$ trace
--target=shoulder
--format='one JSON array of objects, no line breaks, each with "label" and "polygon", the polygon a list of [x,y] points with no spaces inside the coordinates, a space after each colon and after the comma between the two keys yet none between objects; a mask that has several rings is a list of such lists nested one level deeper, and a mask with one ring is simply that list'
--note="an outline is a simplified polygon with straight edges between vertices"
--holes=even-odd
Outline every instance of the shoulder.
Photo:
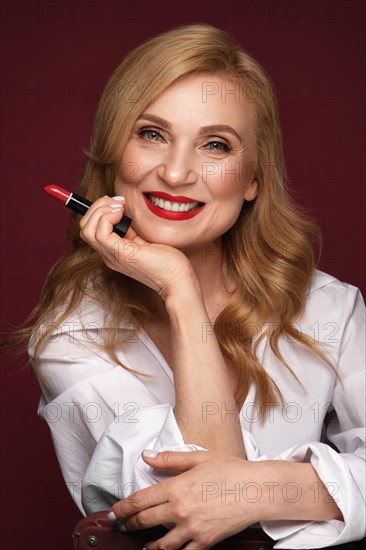
[{"label": "shoulder", "polygon": [[340,281],[335,277],[319,270],[315,270],[308,293],[308,300],[314,302],[322,303],[322,302],[326,303],[333,300],[333,306],[341,300],[346,305],[351,306],[361,295],[360,290],[356,287],[348,283]]},{"label": "shoulder", "polygon": [[47,340],[43,343],[51,345],[53,354],[60,352],[64,353],[65,339],[68,345],[77,343],[87,347],[91,350],[95,345],[99,348],[98,344],[102,343],[104,339],[103,332],[113,330],[116,336],[122,331],[136,330],[136,323],[121,314],[120,318],[116,321],[111,314],[111,310],[104,306],[95,294],[86,289],[79,303],[67,313],[68,301],[54,308],[47,316],[43,317],[34,330],[30,339],[28,347],[28,351],[32,357],[36,343],[41,340],[47,334]]},{"label": "shoulder", "polygon": [[[69,300],[66,300],[64,304],[59,305],[53,309],[49,315],[43,319],[44,324],[53,325],[61,327],[75,327],[75,329],[89,327],[90,329],[109,328],[115,309],[111,308],[113,304],[108,303],[97,294],[99,293],[90,286],[83,289],[81,298],[76,306],[67,311],[69,304]],[[118,311],[119,315],[119,319],[118,328],[130,328],[131,322],[127,319],[127,309],[125,316],[122,311]]]},{"label": "shoulder", "polygon": [[315,269],[311,284],[307,295],[305,311],[305,316],[314,320],[326,323],[337,323],[337,326],[344,328],[347,324],[352,316],[356,314],[361,317],[364,316],[365,310],[364,300],[359,289],[351,284],[343,282],[333,276]]},{"label": "shoulder", "polygon": [[[42,386],[42,391],[47,402],[51,401],[73,387],[78,383],[83,383],[77,391],[88,393],[93,384],[102,384],[110,394],[110,382],[113,376],[112,371],[118,366],[119,380],[125,372],[119,366],[127,364],[131,369],[125,354],[121,349],[117,349],[117,356],[120,363],[108,353],[106,345],[107,337],[118,344],[124,342],[130,334],[131,324],[124,321],[123,316],[121,320],[113,324],[113,319],[108,316],[108,312],[93,295],[85,293],[79,304],[66,315],[66,305],[54,309],[51,314],[38,325],[33,333],[28,345],[28,354],[35,373]],[[112,373],[107,376],[107,371]]]}]

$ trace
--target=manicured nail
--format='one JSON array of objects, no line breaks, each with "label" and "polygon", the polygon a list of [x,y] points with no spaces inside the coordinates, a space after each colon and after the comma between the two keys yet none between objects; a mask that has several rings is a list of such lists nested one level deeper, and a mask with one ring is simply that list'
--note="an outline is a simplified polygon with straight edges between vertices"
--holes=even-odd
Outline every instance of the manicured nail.
[{"label": "manicured nail", "polygon": [[122,204],[111,204],[110,207],[113,210],[121,210],[122,208]]},{"label": "manicured nail", "polygon": [[116,521],[117,519],[117,518],[114,512],[112,511],[110,511],[107,515],[108,520],[112,522]]},{"label": "manicured nail", "polygon": [[122,523],[121,522],[118,526],[118,530],[120,530],[122,532],[126,532],[127,530],[124,524]]},{"label": "manicured nail", "polygon": [[113,199],[113,200],[117,201],[121,201],[125,200],[125,197],[123,196],[116,196],[112,197]]},{"label": "manicured nail", "polygon": [[157,451],[151,450],[145,450],[144,449],[143,454],[146,458],[156,458],[157,454],[158,454]]}]

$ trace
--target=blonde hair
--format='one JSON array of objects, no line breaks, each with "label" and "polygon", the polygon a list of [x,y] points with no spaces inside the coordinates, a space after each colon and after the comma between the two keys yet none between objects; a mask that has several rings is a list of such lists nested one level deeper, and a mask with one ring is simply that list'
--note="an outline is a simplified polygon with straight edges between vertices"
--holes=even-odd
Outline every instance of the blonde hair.
[{"label": "blonde hair", "polygon": [[[333,368],[318,344],[295,328],[293,322],[304,310],[307,294],[315,267],[312,239],[320,239],[318,228],[296,209],[287,192],[278,109],[272,83],[264,70],[223,31],[208,25],[198,24],[175,28],[147,41],[128,54],[107,83],[96,114],[90,147],[87,151],[83,173],[77,192],[92,201],[103,195],[113,195],[117,172],[117,165],[136,119],[164,90],[179,78],[195,73],[205,73],[227,77],[238,82],[247,100],[253,102],[255,113],[255,149],[254,172],[259,194],[253,202],[244,204],[237,222],[223,237],[223,273],[232,273],[237,285],[229,304],[217,317],[213,327],[222,350],[232,361],[238,381],[235,396],[238,406],[242,404],[250,382],[256,383],[259,404],[263,413],[268,405],[282,398],[280,390],[257,359],[256,348],[266,333],[265,324],[271,322],[270,347],[283,364],[296,377],[279,350],[279,338],[288,335],[320,357]],[[73,244],[72,252],[56,264],[47,278],[37,310],[37,327],[59,307],[67,303],[53,325],[39,338],[36,348],[36,357],[42,344],[57,326],[77,308],[87,291],[104,306],[106,326],[118,327],[126,317],[140,321],[150,314],[139,298],[139,283],[107,268],[102,262],[98,254],[79,237],[79,218],[74,214],[68,232]],[[123,344],[115,342],[114,331],[105,330],[101,345],[118,364],[117,347]]]}]

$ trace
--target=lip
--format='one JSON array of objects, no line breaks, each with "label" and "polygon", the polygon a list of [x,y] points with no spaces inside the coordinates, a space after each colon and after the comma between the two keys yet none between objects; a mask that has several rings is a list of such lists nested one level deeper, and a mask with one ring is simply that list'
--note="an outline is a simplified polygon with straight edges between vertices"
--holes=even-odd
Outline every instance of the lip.
[{"label": "lip", "polygon": [[173,196],[165,192],[157,191],[148,191],[143,194],[146,195],[151,195],[173,202],[187,203],[194,202],[203,202],[196,199],[178,195],[177,196]]},{"label": "lip", "polygon": [[[165,210],[156,206],[149,200],[145,194],[143,194],[144,201],[151,212],[157,216],[161,218],[171,220],[178,221],[190,219],[198,215],[204,208],[205,204],[193,210],[186,212],[174,212]],[[169,200],[170,195],[163,193],[159,192],[159,195],[153,192],[148,194]],[[173,202],[199,202],[197,201],[193,201],[190,199],[184,201],[179,199],[178,195],[177,197],[172,197],[176,200]],[[186,199],[188,197],[183,197]]]}]

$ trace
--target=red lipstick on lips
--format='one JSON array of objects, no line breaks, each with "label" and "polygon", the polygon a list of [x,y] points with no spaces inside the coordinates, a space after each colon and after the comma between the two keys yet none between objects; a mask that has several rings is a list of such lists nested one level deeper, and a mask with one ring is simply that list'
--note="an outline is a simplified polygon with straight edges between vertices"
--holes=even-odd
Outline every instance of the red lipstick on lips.
[{"label": "red lipstick on lips", "polygon": [[173,196],[167,193],[158,191],[150,192],[144,193],[144,199],[147,206],[151,212],[160,217],[166,219],[178,221],[181,220],[186,220],[194,217],[200,213],[206,205],[204,204],[194,209],[187,212],[179,212],[169,211],[154,205],[149,199],[147,195],[152,195],[158,198],[161,198],[165,200],[169,200],[171,202],[187,203],[200,202],[195,200],[188,197],[182,196]]},{"label": "red lipstick on lips", "polygon": [[[92,204],[90,201],[76,194],[66,190],[56,185],[50,185],[45,187],[44,186],[44,190],[51,195],[64,203],[65,206],[78,213],[84,215]],[[128,217],[124,215],[119,223],[113,226],[113,231],[121,237],[124,237],[127,232],[132,220]]]}]

